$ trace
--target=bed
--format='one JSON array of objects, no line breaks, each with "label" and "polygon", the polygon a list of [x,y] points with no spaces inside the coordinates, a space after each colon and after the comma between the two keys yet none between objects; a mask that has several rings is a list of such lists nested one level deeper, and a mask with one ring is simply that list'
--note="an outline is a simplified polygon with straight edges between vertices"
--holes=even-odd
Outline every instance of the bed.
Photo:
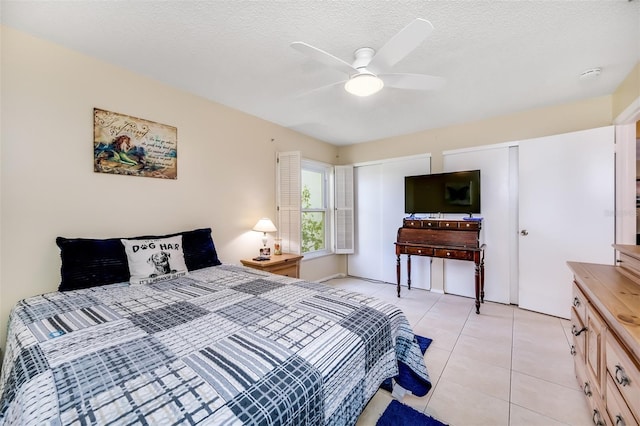
[{"label": "bed", "polygon": [[59,291],[20,300],[10,314],[7,344],[0,379],[0,424],[234,424],[295,425],[353,424],[383,381],[393,377],[397,383],[420,397],[432,388],[424,360],[407,319],[397,307],[374,298],[320,284],[262,272],[240,266],[220,264],[208,228],[160,237],[150,236],[132,239],[134,247],[148,246],[149,239],[180,238],[186,267],[184,273],[172,266],[168,277],[160,275],[133,285],[131,265],[123,239],[91,240],[58,238],[62,259],[62,280]]}]

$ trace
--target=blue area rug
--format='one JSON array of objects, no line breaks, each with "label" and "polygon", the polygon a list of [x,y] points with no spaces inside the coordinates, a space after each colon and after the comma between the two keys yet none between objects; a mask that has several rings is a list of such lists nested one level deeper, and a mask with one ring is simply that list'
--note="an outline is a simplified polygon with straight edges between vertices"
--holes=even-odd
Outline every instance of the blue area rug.
[{"label": "blue area rug", "polygon": [[393,399],[382,415],[375,426],[447,426],[447,425],[412,408]]},{"label": "blue area rug", "polygon": [[[414,337],[418,344],[420,348],[423,355],[427,349],[432,342],[432,339],[426,337],[415,335]],[[411,377],[411,373],[405,365],[401,364],[399,366],[399,376],[402,376],[405,384],[412,382]],[[387,391],[392,392],[392,379],[390,378],[384,381],[380,387],[382,389]],[[423,393],[425,394],[430,389],[428,389]],[[418,383],[415,385],[419,387]]]}]

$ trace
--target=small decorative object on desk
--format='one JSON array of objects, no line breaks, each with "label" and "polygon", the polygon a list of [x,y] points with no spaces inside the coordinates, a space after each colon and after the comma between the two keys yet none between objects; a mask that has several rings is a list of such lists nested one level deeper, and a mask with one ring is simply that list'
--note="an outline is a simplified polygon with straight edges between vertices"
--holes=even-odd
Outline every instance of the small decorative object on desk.
[{"label": "small decorative object on desk", "polygon": [[274,255],[282,255],[282,248],[281,244],[282,240],[281,238],[275,238],[274,243]]},{"label": "small decorative object on desk", "polygon": [[263,258],[269,259],[271,254],[271,251],[269,247],[264,247],[260,249],[260,257]]}]

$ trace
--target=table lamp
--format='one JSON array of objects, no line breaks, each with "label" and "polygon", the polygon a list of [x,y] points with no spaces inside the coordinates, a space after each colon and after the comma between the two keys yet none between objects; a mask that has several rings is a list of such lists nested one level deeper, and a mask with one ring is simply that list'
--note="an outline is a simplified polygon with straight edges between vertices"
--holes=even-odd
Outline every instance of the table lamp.
[{"label": "table lamp", "polygon": [[275,232],[278,230],[273,223],[269,218],[261,218],[252,229],[254,231],[263,232],[262,243],[263,241],[263,248],[261,251],[261,256],[269,252],[267,249],[267,232]]}]

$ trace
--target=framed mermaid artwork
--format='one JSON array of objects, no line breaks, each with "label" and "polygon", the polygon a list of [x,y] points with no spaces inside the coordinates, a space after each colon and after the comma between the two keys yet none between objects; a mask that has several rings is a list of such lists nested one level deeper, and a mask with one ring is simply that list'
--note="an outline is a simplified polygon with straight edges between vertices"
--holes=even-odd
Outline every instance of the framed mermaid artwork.
[{"label": "framed mermaid artwork", "polygon": [[168,179],[177,179],[177,128],[143,119],[100,109],[94,107],[94,172]]}]

